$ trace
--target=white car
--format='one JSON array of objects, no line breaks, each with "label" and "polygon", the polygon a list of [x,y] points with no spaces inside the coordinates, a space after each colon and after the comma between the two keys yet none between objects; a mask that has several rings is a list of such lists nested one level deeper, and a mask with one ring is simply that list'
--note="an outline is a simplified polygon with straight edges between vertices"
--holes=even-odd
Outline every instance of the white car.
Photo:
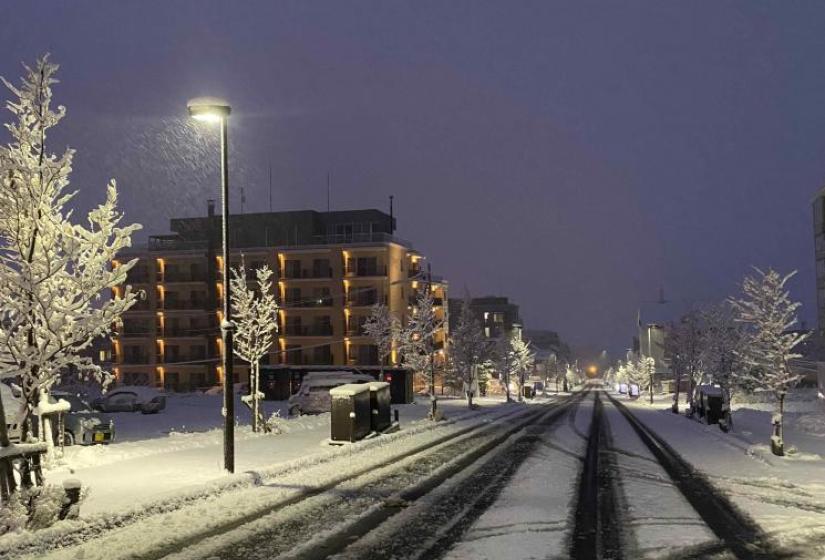
[{"label": "white car", "polygon": [[98,411],[111,413],[116,412],[140,412],[144,414],[153,414],[164,410],[166,405],[166,395],[151,387],[139,386],[120,386],[110,391],[104,395],[92,401],[91,406]]},{"label": "white car", "polygon": [[335,371],[331,372],[309,372],[304,377],[298,392],[290,397],[288,403],[289,415],[314,414],[329,412],[331,408],[331,398],[329,393],[330,389],[347,384],[356,384],[372,382],[376,379],[370,375],[354,373],[343,371]]}]

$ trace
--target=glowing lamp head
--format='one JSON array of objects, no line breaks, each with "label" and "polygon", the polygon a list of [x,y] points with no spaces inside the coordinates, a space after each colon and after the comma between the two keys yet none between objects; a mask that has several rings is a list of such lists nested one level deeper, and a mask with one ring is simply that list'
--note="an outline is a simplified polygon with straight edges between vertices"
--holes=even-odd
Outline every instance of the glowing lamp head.
[{"label": "glowing lamp head", "polygon": [[227,101],[219,98],[211,97],[199,97],[190,100],[187,104],[189,115],[196,120],[208,122],[219,122],[229,116],[231,108]]}]

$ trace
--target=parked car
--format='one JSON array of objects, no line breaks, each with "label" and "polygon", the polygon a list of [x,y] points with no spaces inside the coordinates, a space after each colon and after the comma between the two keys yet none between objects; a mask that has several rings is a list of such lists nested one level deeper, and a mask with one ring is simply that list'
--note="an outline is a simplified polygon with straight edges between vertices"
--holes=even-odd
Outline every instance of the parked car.
[{"label": "parked car", "polygon": [[60,417],[57,424],[53,426],[56,445],[62,443],[67,446],[78,444],[89,445],[98,443],[107,444],[114,440],[115,434],[114,422],[110,417],[102,415],[94,411],[89,403],[76,394],[52,391],[51,396],[55,400],[60,399],[68,402],[71,408],[67,413],[61,414],[62,418],[63,430],[61,435],[59,428]]},{"label": "parked car", "polygon": [[331,411],[331,404],[330,389],[347,384],[354,384],[367,383],[376,380],[370,375],[353,373],[345,371],[335,371],[333,372],[309,372],[304,377],[298,392],[291,396],[288,401],[288,409],[289,415],[318,414]]},{"label": "parked car", "polygon": [[93,400],[91,404],[94,409],[103,412],[140,412],[144,414],[150,414],[157,413],[165,409],[167,396],[150,387],[138,386],[123,386],[112,390],[100,397]]}]

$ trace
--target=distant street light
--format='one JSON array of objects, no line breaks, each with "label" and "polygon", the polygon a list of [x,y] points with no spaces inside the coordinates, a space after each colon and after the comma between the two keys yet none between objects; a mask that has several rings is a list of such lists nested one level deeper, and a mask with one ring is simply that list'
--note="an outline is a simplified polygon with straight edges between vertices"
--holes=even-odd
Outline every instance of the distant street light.
[{"label": "distant street light", "polygon": [[229,225],[228,156],[227,118],[232,110],[226,100],[210,97],[201,97],[190,100],[187,105],[190,116],[196,120],[220,123],[221,151],[222,234],[223,247],[222,256],[223,311],[220,327],[224,350],[222,363],[223,375],[224,450],[224,467],[229,473],[234,473],[234,438],[233,351],[233,336],[234,326],[231,320],[229,266]]}]

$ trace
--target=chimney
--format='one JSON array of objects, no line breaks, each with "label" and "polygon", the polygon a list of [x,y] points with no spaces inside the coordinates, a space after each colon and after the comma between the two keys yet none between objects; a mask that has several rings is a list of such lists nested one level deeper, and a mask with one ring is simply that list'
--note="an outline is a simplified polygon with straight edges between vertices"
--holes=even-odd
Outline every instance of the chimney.
[{"label": "chimney", "polygon": [[207,201],[208,207],[207,216],[212,219],[215,215],[215,200],[213,199],[208,199]]},{"label": "chimney", "polygon": [[394,223],[394,217],[393,202],[394,196],[390,194],[389,199],[389,204],[390,226],[390,234],[393,234],[395,230]]}]

